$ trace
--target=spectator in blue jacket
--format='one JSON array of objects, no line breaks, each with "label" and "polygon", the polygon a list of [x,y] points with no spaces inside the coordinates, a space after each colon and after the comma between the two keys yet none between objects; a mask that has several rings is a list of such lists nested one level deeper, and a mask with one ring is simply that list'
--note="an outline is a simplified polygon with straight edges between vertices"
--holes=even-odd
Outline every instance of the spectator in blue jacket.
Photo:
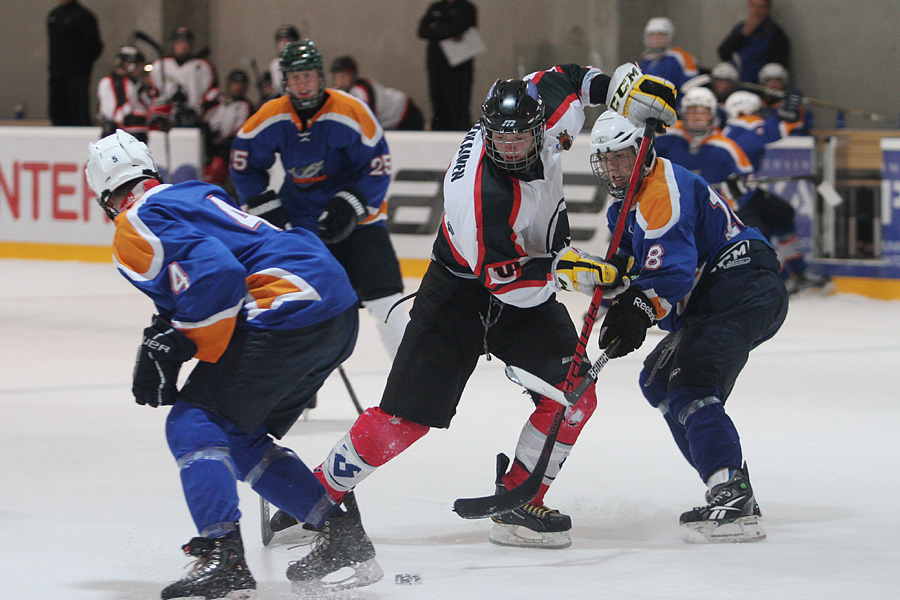
[{"label": "spectator in blue jacket", "polygon": [[771,0],[748,0],[748,17],[736,25],[718,48],[719,57],[724,61],[730,61],[738,68],[742,81],[758,83],[757,74],[765,64],[775,62],[790,68],[790,42],[784,31],[771,17]]}]

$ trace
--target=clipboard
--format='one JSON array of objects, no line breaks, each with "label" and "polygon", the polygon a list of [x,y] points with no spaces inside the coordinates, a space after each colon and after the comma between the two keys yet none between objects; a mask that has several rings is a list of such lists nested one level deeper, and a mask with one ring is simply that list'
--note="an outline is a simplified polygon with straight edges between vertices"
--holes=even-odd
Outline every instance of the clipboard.
[{"label": "clipboard", "polygon": [[439,44],[450,66],[455,67],[465,62],[486,51],[486,48],[477,28],[473,26],[466,30],[460,38],[450,38],[439,41]]}]

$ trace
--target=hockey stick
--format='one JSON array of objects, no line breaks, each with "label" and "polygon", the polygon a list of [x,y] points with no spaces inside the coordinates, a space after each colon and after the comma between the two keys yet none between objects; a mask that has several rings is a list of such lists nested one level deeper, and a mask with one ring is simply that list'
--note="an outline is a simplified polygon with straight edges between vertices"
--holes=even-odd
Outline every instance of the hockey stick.
[{"label": "hockey stick", "polygon": [[[160,79],[162,83],[162,87],[159,91],[160,96],[164,95],[166,85],[165,72],[165,59],[164,50],[161,44],[159,43],[146,33],[137,29],[133,34],[136,39],[144,42],[151,46],[155,51],[159,60],[160,68]],[[171,165],[171,152],[169,132],[168,126],[163,132],[164,138],[164,143],[165,165],[166,175],[170,181],[172,180]]]},{"label": "hockey stick", "polygon": [[358,399],[342,364],[338,368],[338,370],[341,378],[350,396],[352,403],[360,416],[364,411]]},{"label": "hockey stick", "polygon": [[[519,485],[502,493],[484,497],[456,499],[453,510],[461,517],[469,519],[485,518],[509,512],[533,500],[539,491],[566,412],[566,406],[560,406],[556,410],[539,457],[530,475]],[[607,261],[617,252],[634,199],[640,178],[640,174],[653,141],[658,121],[650,118],[646,123],[641,143],[631,175],[627,192],[606,256]],[[574,381],[586,354],[586,348],[603,295],[604,289],[598,286],[594,291],[571,365],[566,380],[565,391],[571,392],[575,386]],[[590,381],[584,387],[590,386]]]},{"label": "hockey stick", "polygon": [[[802,95],[804,104],[842,112],[846,114],[860,117],[875,122],[883,122],[896,127],[897,121],[887,116],[832,103]],[[777,98],[783,98],[787,95],[786,91],[770,89],[764,85],[751,82],[741,81],[737,86],[747,90],[764,93]],[[681,86],[680,93],[684,94],[692,88],[707,85],[713,80],[709,74],[704,73],[690,79]]]},{"label": "hockey stick", "polygon": [[[274,537],[275,533],[271,527],[271,504],[264,498],[260,495],[260,522],[261,538],[263,546],[268,546]],[[362,414],[364,410],[358,399],[342,364],[338,368],[339,374],[350,396],[352,402],[358,414]]]}]

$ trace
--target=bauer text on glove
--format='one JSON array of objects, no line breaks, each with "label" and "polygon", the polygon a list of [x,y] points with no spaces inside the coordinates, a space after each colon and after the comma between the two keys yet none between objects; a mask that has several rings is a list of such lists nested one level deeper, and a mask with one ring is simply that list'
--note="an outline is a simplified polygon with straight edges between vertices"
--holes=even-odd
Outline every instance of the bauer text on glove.
[{"label": "bauer text on glove", "polygon": [[176,329],[165,319],[156,314],[151,325],[144,330],[141,345],[138,350],[133,375],[133,394],[137,403],[154,407],[174,404],[177,393],[177,378],[182,363],[193,357],[197,351],[197,346],[192,340]]}]

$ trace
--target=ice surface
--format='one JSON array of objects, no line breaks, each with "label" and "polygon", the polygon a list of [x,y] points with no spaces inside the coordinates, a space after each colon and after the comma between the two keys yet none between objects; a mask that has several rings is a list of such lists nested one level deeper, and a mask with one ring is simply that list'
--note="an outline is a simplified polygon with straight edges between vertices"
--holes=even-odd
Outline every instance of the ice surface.
[{"label": "ice surface", "polygon": [[[609,364],[598,380],[599,407],[546,500],[573,516],[573,546],[564,550],[505,549],[488,543],[489,522],[460,520],[450,509],[455,498],[491,493],[495,453],[510,453],[531,407],[519,387],[506,380],[500,361],[482,361],[470,382],[451,430],[434,430],[357,489],[364,520],[386,574],[384,581],[340,598],[380,599],[537,598],[694,599],[709,597],[824,599],[897,597],[900,580],[900,521],[896,501],[900,494],[900,406],[897,383],[900,379],[900,303],[842,295],[794,299],[783,331],[753,354],[727,407],[739,429],[769,538],[760,544],[694,545],[683,542],[678,514],[703,501],[703,485],[680,456],[660,416],[641,399],[636,383],[641,359],[661,337],[653,333],[639,352]],[[0,558],[4,567],[4,595],[9,598],[115,600],[152,598],[188,564],[179,547],[196,535],[181,494],[178,473],[163,436],[165,410],[139,407],[130,396],[131,365],[141,330],[148,324],[153,306],[108,264],[0,260],[0,457],[4,465],[0,498]],[[299,422],[283,442],[314,466],[351,425],[356,414],[339,376],[328,380],[308,420]],[[240,483],[248,561],[264,599],[293,598],[283,573],[288,561],[305,551],[260,545],[256,494]],[[344,366],[364,406],[376,405],[390,364],[367,314],[363,313],[358,350]],[[579,325],[588,297],[566,293],[565,299]],[[403,587],[393,582],[395,573],[419,573],[423,583]]]}]

